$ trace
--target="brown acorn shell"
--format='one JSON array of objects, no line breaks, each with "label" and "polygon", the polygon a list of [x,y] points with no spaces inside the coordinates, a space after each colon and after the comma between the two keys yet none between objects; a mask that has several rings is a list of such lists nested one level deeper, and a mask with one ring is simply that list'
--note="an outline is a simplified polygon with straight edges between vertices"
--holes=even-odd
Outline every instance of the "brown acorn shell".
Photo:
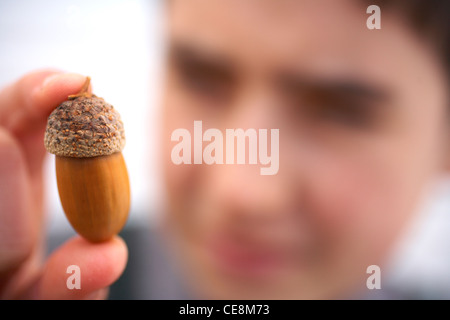
[{"label": "brown acorn shell", "polygon": [[44,139],[44,144],[48,152],[52,153],[58,156],[73,157],[81,158],[86,157],[94,157],[104,155],[109,155],[121,151],[125,144],[125,137],[124,128],[119,113],[108,103],[101,98],[95,96],[87,97],[82,96],[72,100],[68,100],[59,105],[50,115],[47,122],[47,126]]},{"label": "brown acorn shell", "polygon": [[120,231],[126,223],[130,206],[130,188],[127,170],[121,151],[112,155],[84,158],[64,157],[56,156],[56,170],[57,182],[61,203],[67,218],[74,229],[85,238],[92,242],[99,242],[108,240]]}]

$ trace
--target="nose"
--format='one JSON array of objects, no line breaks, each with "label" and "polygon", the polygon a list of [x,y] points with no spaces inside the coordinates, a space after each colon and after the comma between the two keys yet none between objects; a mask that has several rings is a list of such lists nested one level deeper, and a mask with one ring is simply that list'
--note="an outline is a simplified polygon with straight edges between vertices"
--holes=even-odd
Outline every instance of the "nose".
[{"label": "nose", "polygon": [[241,164],[225,164],[204,167],[202,179],[204,179],[202,185],[204,189],[202,199],[203,207],[201,211],[204,213],[202,220],[208,223],[209,227],[219,226],[220,229],[229,228],[236,229],[236,225],[241,231],[249,226],[254,229],[265,229],[279,223],[291,211],[289,207],[289,191],[286,189],[283,177],[279,175],[265,176],[260,174],[260,170],[259,165]]},{"label": "nose", "polygon": [[[249,90],[250,93],[242,96],[234,110],[236,110],[221,126],[224,133],[229,128],[255,129],[257,136],[257,162],[250,165],[250,139],[246,139],[245,154],[246,162],[243,164],[236,161],[232,164],[226,163],[218,165],[202,165],[202,174],[203,183],[199,184],[204,188],[202,194],[203,211],[208,213],[204,221],[208,221],[211,226],[218,225],[222,228],[231,225],[235,228],[239,224],[243,229],[249,226],[253,228],[266,229],[271,225],[280,224],[293,211],[287,177],[283,173],[281,168],[273,175],[263,175],[261,169],[269,165],[261,163],[261,143],[268,153],[277,152],[277,158],[280,158],[279,149],[272,149],[272,129],[278,130],[279,126],[273,115],[274,110],[266,91],[256,90]],[[266,138],[261,135],[260,129],[266,131]],[[235,152],[236,160],[238,151],[235,144]],[[228,146],[224,151],[229,152]],[[281,139],[278,135],[277,143]]]}]

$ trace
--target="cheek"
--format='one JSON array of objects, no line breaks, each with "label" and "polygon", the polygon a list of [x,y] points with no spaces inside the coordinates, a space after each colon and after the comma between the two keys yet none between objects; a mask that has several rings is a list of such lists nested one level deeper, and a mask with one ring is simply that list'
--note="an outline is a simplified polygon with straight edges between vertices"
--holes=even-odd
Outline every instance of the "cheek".
[{"label": "cheek", "polygon": [[367,178],[363,178],[365,171],[359,172],[354,166],[343,163],[335,163],[326,167],[322,167],[319,173],[314,174],[308,188],[307,204],[315,214],[313,218],[316,225],[329,235],[340,233],[357,225],[362,213],[369,202],[373,202],[374,190],[378,188],[372,185],[373,181],[367,181]]},{"label": "cheek", "polygon": [[183,95],[182,91],[178,89],[170,77],[164,95],[162,116],[161,139],[161,152],[164,183],[167,204],[167,213],[164,217],[169,220],[172,226],[186,227],[189,225],[184,221],[190,216],[184,213],[189,212],[190,202],[193,198],[191,195],[195,188],[195,184],[199,182],[199,179],[195,179],[195,173],[199,166],[181,164],[179,165],[174,164],[171,156],[173,147],[179,143],[178,141],[171,141],[171,137],[174,130],[182,128],[187,130],[193,134],[193,121],[198,119],[198,115],[191,110],[194,110],[192,102]]},{"label": "cheek", "polygon": [[[171,141],[171,136],[173,131],[179,128],[186,128],[183,118],[183,110],[180,106],[180,99],[175,91],[171,89],[172,86],[169,80],[163,99],[162,121],[161,132],[161,156],[163,160],[162,164],[165,187],[170,206],[172,201],[170,200],[180,196],[180,191],[184,182],[188,173],[186,170],[188,166],[175,165],[172,161],[171,154],[172,149],[176,142]],[[173,211],[169,207],[169,212]]]},{"label": "cheek", "polygon": [[333,162],[323,163],[319,171],[311,172],[306,199],[307,207],[312,214],[313,225],[317,228],[320,239],[327,243],[328,248],[335,250],[352,248],[354,243],[358,243],[362,246],[373,251],[385,246],[382,243],[384,239],[388,243],[405,221],[408,211],[406,207],[409,202],[408,191],[402,185],[401,173],[392,171],[381,163],[374,163],[370,161],[349,161],[333,157]]}]

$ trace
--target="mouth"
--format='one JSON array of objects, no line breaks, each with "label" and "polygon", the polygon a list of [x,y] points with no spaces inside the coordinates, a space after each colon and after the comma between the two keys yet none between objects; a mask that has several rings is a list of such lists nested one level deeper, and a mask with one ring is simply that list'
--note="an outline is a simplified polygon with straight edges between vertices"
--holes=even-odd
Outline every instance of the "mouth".
[{"label": "mouth", "polygon": [[226,237],[218,237],[209,241],[207,247],[207,256],[213,267],[223,275],[248,280],[269,281],[272,279],[278,278],[288,265],[292,257],[286,252],[285,248],[260,244],[250,243]]}]

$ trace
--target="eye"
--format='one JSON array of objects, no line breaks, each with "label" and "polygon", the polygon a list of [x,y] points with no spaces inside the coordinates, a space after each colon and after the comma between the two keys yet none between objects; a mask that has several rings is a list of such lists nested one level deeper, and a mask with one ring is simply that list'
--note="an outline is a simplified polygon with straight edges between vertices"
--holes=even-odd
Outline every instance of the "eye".
[{"label": "eye", "polygon": [[293,113],[303,118],[313,125],[324,125],[351,129],[364,130],[372,129],[375,125],[381,125],[383,120],[388,113],[386,106],[392,98],[392,94],[387,88],[359,79],[343,78],[323,79],[313,78],[309,79],[305,78],[300,75],[294,75],[286,72],[275,79],[280,95]]},{"label": "eye", "polygon": [[340,100],[336,99],[332,101],[317,101],[313,104],[306,105],[306,113],[316,121],[325,121],[333,124],[347,126],[347,127],[363,129],[368,128],[373,124],[374,116],[371,111],[370,107],[361,102],[348,100],[349,99]]},{"label": "eye", "polygon": [[355,129],[367,129],[375,123],[376,117],[375,107],[364,99],[333,91],[321,90],[312,90],[305,90],[297,91],[289,97],[291,107],[295,109],[295,112],[313,124],[320,124],[338,126]]},{"label": "eye", "polygon": [[231,88],[229,80],[221,74],[201,67],[192,66],[188,66],[184,65],[179,71],[180,71],[181,80],[186,87],[194,93],[205,97],[206,98],[224,99],[230,95]]},{"label": "eye", "polygon": [[214,60],[192,55],[181,54],[179,55],[175,55],[172,59],[172,65],[182,85],[192,94],[201,99],[205,99],[217,101],[224,101],[230,98],[233,92],[236,82],[236,78],[230,67],[226,64]]}]

